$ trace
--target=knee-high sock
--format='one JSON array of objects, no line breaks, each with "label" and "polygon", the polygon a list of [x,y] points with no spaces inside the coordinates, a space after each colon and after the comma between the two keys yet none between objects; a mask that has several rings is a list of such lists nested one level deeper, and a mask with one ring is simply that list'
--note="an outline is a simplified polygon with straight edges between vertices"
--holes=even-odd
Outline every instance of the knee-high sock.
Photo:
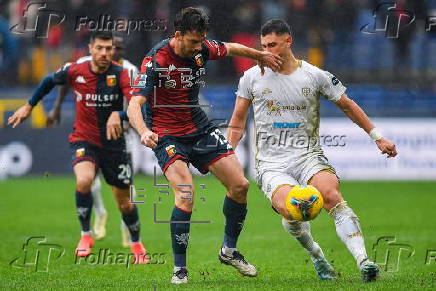
[{"label": "knee-high sock", "polygon": [[347,205],[346,201],[342,201],[332,208],[329,213],[333,217],[336,227],[336,231],[338,235],[342,241],[346,246],[356,261],[358,266],[367,258],[366,247],[365,249],[363,234],[360,227],[359,221],[357,217],[351,208]]},{"label": "knee-high sock", "polygon": [[132,210],[131,211],[126,213],[122,213],[122,219],[127,227],[128,231],[129,230],[131,242],[135,243],[140,241],[140,225],[138,211],[136,205],[132,205],[134,206]]},{"label": "knee-high sock", "polygon": [[282,219],[282,224],[285,230],[295,238],[308,253],[312,259],[317,259],[325,257],[322,250],[318,244],[314,241],[312,235],[311,236],[310,224],[309,222],[289,221],[283,218]]},{"label": "knee-high sock", "polygon": [[174,267],[186,267],[186,250],[188,246],[189,240],[190,223],[187,222],[190,221],[192,212],[187,212],[179,208],[174,207],[171,218],[170,228],[171,232],[172,246],[174,258]]},{"label": "knee-high sock", "polygon": [[236,249],[237,241],[240,234],[242,230],[245,219],[247,212],[247,204],[237,202],[226,196],[224,201],[223,208],[223,212],[225,216],[226,220],[224,238],[223,247],[225,248]]},{"label": "knee-high sock", "polygon": [[91,193],[82,193],[76,190],[75,194],[76,198],[76,206],[78,218],[80,222],[81,225],[82,235],[86,234],[89,235],[91,234],[90,226],[91,216],[92,207],[93,201]]},{"label": "knee-high sock", "polygon": [[91,191],[93,198],[93,205],[97,215],[101,216],[107,213],[104,205],[101,193],[101,184],[100,177],[101,176],[97,175],[96,176],[91,187]]}]

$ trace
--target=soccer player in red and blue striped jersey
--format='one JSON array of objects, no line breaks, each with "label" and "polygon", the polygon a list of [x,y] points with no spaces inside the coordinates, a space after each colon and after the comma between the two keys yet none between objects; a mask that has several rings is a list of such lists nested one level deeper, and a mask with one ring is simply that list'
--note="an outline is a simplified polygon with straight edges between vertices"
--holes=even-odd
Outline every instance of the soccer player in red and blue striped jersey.
[{"label": "soccer player in red and blue striped jersey", "polygon": [[131,162],[126,152],[126,145],[122,131],[121,119],[128,119],[123,110],[123,97],[130,99],[130,80],[128,71],[118,64],[112,61],[113,40],[112,32],[94,32],[91,37],[89,50],[92,57],[90,61],[79,63],[68,63],[55,73],[48,76],[42,81],[27,104],[18,109],[7,121],[15,127],[29,117],[34,106],[57,85],[64,85],[68,83],[73,89],[76,102],[76,117],[72,133],[68,136],[73,155],[72,159],[73,167],[76,178],[76,204],[78,217],[82,227],[81,238],[75,253],[79,257],[85,257],[90,254],[94,241],[91,235],[90,223],[93,200],[91,193],[91,186],[97,171],[101,170],[106,181],[111,187],[114,194],[124,222],[129,230],[131,238],[131,250],[135,257],[135,263],[147,263],[145,248],[140,241],[139,230],[139,220],[137,208],[130,201],[129,189],[132,182]]},{"label": "soccer player in red and blue striped jersey", "polygon": [[[223,245],[219,252],[219,258],[221,262],[234,267],[244,276],[257,276],[256,268],[245,260],[243,255],[236,248],[237,241],[243,225],[247,211],[246,205],[249,182],[244,176],[243,170],[230,145],[217,127],[209,119],[199,105],[198,96],[199,90],[203,82],[202,78],[206,72],[205,65],[210,60],[219,60],[227,56],[240,56],[254,59],[275,70],[281,65],[281,57],[233,43],[225,43],[206,39],[208,27],[208,17],[202,10],[194,8],[186,8],[177,14],[174,22],[175,36],[162,41],[149,52],[142,63],[141,72],[135,83],[138,88],[134,88],[128,110],[130,123],[138,132],[144,145],[153,149],[163,173],[170,183],[175,194],[175,206],[172,213],[170,226],[174,259],[174,272],[171,282],[176,284],[187,283],[186,252],[189,239],[190,222],[193,206],[194,191],[192,177],[187,164],[191,164],[203,173],[212,172],[227,189],[223,210],[226,220]],[[141,108],[145,103],[147,119],[145,123],[142,116]]]}]

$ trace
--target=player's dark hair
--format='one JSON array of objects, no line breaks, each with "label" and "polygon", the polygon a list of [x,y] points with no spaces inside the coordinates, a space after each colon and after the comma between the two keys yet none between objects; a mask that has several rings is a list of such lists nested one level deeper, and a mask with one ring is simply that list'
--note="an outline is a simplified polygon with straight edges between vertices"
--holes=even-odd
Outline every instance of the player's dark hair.
[{"label": "player's dark hair", "polygon": [[113,39],[113,35],[112,31],[96,31],[92,33],[90,39],[90,43],[92,43],[96,40],[95,39],[109,40]]},{"label": "player's dark hair", "polygon": [[178,12],[174,20],[174,27],[175,31],[179,31],[183,34],[189,31],[196,31],[202,33],[208,31],[209,27],[209,17],[205,12],[200,9],[191,7],[187,7]]},{"label": "player's dark hair", "polygon": [[287,34],[291,35],[291,31],[290,27],[286,21],[279,19],[271,19],[262,25],[261,30],[261,35],[264,36],[271,33],[274,33],[278,35]]}]

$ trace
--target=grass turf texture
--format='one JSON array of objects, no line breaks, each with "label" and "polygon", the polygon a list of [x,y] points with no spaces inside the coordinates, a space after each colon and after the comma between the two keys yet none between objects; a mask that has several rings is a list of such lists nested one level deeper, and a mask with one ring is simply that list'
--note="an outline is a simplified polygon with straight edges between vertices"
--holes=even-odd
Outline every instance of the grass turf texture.
[{"label": "grass turf texture", "polygon": [[[435,182],[343,182],[341,188],[346,199],[360,218],[369,254],[373,258],[372,247],[381,236],[395,236],[398,244],[409,244],[401,255],[398,271],[394,271],[398,247],[391,246],[390,264],[387,269],[394,272],[382,271],[380,280],[372,283],[362,283],[353,259],[335,233],[333,221],[324,210],[312,223],[312,233],[340,275],[337,281],[329,282],[319,280],[305,251],[282,228],[279,216],[272,211],[267,200],[253,182],[249,194],[249,212],[238,246],[247,259],[258,267],[259,275],[255,278],[240,277],[233,268],[220,264],[216,257],[222,240],[224,221],[222,210],[224,187],[212,177],[195,178],[197,193],[193,220],[211,220],[211,223],[191,224],[191,236],[188,251],[189,284],[175,287],[169,283],[172,272],[172,258],[168,223],[153,223],[153,203],[157,202],[160,195],[162,201],[156,204],[156,215],[158,220],[169,220],[173,204],[172,195],[159,194],[158,190],[166,191],[166,187],[154,188],[152,177],[136,177],[135,184],[137,188],[145,188],[146,197],[136,199],[146,203],[138,205],[142,227],[142,239],[149,253],[165,253],[153,262],[162,264],[134,266],[99,264],[93,265],[82,260],[79,264],[75,264],[74,251],[79,238],[79,224],[75,216],[74,199],[74,180],[70,177],[49,177],[22,178],[0,182],[1,201],[0,206],[0,231],[1,235],[0,254],[0,289],[56,289],[121,288],[151,290],[264,290],[315,289],[347,290],[368,289],[375,290],[398,289],[413,289],[428,290],[436,288],[436,216],[434,208],[436,204]],[[13,259],[22,256],[22,245],[31,236],[45,236],[48,243],[61,245],[65,250],[65,255],[48,263],[49,272],[35,272],[34,267],[20,268],[9,266]],[[96,242],[93,252],[106,248],[112,253],[128,253],[127,249],[121,248],[120,217],[109,189],[105,184],[103,188],[104,200],[109,213],[106,239]],[[426,265],[427,250],[435,250],[432,260]],[[377,248],[380,254],[386,253],[388,246]],[[414,255],[408,258],[409,250],[414,249]],[[206,185],[204,192],[199,186],[200,182]]]}]

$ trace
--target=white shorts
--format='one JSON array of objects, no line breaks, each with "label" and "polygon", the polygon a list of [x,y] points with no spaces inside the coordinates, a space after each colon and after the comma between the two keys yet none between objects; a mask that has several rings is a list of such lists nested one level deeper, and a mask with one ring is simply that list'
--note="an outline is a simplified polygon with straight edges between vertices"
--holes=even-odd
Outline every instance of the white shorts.
[{"label": "white shorts", "polygon": [[307,185],[308,181],[317,173],[324,170],[328,170],[335,174],[336,172],[332,165],[328,161],[322,152],[311,152],[302,156],[296,160],[290,161],[287,163],[280,162],[276,163],[264,162],[259,162],[256,173],[256,181],[258,186],[268,198],[271,200],[273,193],[282,185]]}]

